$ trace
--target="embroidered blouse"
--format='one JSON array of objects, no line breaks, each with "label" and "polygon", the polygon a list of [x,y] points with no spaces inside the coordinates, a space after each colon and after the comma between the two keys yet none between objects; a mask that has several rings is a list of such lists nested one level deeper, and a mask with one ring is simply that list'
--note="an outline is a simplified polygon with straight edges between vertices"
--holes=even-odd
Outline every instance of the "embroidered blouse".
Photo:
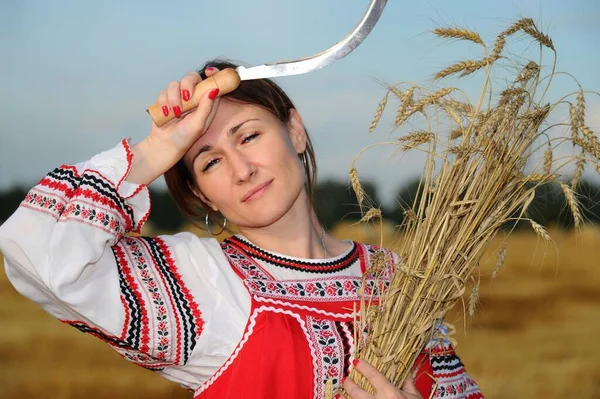
[{"label": "embroidered blouse", "polygon": [[[51,172],[30,190],[18,209],[0,228],[0,249],[4,255],[7,275],[14,287],[57,319],[104,341],[126,358],[194,391],[194,398],[266,398],[282,396],[293,398],[323,398],[328,386],[338,387],[352,365],[354,344],[353,309],[359,298],[358,291],[377,247],[348,241],[348,251],[332,259],[299,259],[263,250],[239,234],[222,242],[185,232],[169,236],[133,237],[125,233],[140,232],[151,211],[148,187],[125,181],[133,161],[128,142],[124,139],[119,145],[77,165],[64,165]],[[479,388],[469,376],[447,339],[429,343],[416,367],[416,384],[423,397],[456,398],[482,398]],[[397,256],[383,249],[388,261],[388,274]],[[375,280],[367,279],[367,290],[374,288]]]}]

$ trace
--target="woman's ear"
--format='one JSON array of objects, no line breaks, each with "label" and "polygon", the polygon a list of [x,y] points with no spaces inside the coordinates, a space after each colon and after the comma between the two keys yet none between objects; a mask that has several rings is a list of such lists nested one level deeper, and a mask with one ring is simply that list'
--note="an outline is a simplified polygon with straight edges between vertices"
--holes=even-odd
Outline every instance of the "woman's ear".
[{"label": "woman's ear", "polygon": [[206,205],[214,211],[217,212],[218,210],[208,199],[200,190],[199,188],[195,187],[190,187],[191,190],[197,198],[198,198]]},{"label": "woman's ear", "polygon": [[290,138],[295,149],[298,154],[304,153],[307,143],[307,136],[302,119],[300,115],[297,110],[292,108],[289,112],[290,112],[290,119],[288,125],[289,130]]}]

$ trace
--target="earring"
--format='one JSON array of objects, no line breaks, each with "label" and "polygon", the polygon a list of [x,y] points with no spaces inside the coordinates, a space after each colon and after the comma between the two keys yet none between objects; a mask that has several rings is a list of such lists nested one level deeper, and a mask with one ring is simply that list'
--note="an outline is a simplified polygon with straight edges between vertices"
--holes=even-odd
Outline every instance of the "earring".
[{"label": "earring", "polygon": [[308,161],[306,153],[306,151],[305,151],[301,153],[300,156],[301,159],[305,169],[308,169]]},{"label": "earring", "polygon": [[205,219],[206,229],[211,235],[216,236],[220,235],[225,229],[227,224],[227,220],[224,216],[224,220],[222,228],[218,233],[214,233],[210,230],[209,221],[209,213],[207,213]]}]

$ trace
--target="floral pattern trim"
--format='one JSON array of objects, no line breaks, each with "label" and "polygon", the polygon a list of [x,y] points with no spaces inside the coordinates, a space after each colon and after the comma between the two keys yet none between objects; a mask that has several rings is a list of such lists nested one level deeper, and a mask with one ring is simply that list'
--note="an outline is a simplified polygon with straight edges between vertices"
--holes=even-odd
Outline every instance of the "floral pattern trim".
[{"label": "floral pattern trim", "polygon": [[[250,292],[255,297],[265,297],[284,300],[330,302],[354,300],[360,300],[359,292],[362,284],[362,277],[329,277],[317,279],[283,280],[277,280],[265,270],[236,244],[223,240],[222,249],[232,265]],[[376,298],[378,293],[384,291],[389,285],[389,280],[367,279],[364,294]]]},{"label": "floral pattern trim", "polygon": [[118,266],[122,302],[125,310],[125,320],[121,336],[122,340],[135,349],[156,359],[176,365],[185,365],[195,347],[198,338],[202,331],[203,325],[202,316],[198,305],[181,279],[169,249],[161,239],[141,237],[127,237],[112,247]]},{"label": "floral pattern trim", "polygon": [[64,199],[53,193],[47,193],[39,191],[35,188],[32,188],[27,194],[24,200],[22,201],[21,206],[37,211],[41,211],[50,215],[55,219],[58,220],[60,216],[63,212],[65,207]]},{"label": "floral pattern trim", "polygon": [[315,357],[313,358],[314,374],[315,398],[320,398],[325,397],[325,389],[327,382],[331,379],[334,387],[338,386],[344,376],[344,361],[345,357],[344,348],[341,337],[336,327],[335,322],[325,319],[314,318],[309,316],[307,319],[307,324],[309,328],[309,337],[315,350]]},{"label": "floral pattern trim", "polygon": [[86,170],[81,176],[73,166],[63,166],[56,169],[43,178],[38,185],[30,190],[21,204],[24,207],[49,214],[57,220],[76,220],[100,229],[115,236],[119,236],[125,231],[132,231],[134,222],[134,215],[133,210],[117,192],[113,184],[98,172],[90,169]]},{"label": "floral pattern trim", "polygon": [[152,371],[160,371],[169,366],[171,366],[171,364],[155,358],[132,347],[118,337],[106,333],[96,328],[90,326],[80,321],[70,320],[60,320],[64,323],[68,324],[82,332],[96,337],[107,343],[124,358],[142,367]]},{"label": "floral pattern trim", "polygon": [[80,202],[70,202],[67,206],[61,217],[61,220],[76,220],[101,229],[113,235],[117,236],[121,234],[123,230],[122,218],[109,211],[104,210],[94,205]]},{"label": "floral pattern trim", "polygon": [[[274,298],[286,300],[320,302],[353,301],[360,299],[359,292],[363,281],[357,277],[347,277],[345,278],[334,278],[315,280],[281,280],[277,281],[258,279],[246,279],[245,283],[251,294],[255,296]],[[371,296],[376,288],[385,290],[389,285],[389,281],[379,282],[370,279],[365,282],[365,296]],[[374,299],[378,296],[374,294]]]},{"label": "floral pattern trim", "polygon": [[430,354],[430,360],[432,368],[435,385],[434,398],[470,399],[483,398],[479,388],[473,379],[467,374],[463,364],[455,353],[453,349],[448,349],[443,352],[437,354],[435,350]]},{"label": "floral pattern trim", "polygon": [[275,277],[267,271],[257,262],[240,248],[233,244],[227,239],[222,242],[221,247],[234,271],[235,271],[242,280],[247,279],[260,279],[275,280]]}]

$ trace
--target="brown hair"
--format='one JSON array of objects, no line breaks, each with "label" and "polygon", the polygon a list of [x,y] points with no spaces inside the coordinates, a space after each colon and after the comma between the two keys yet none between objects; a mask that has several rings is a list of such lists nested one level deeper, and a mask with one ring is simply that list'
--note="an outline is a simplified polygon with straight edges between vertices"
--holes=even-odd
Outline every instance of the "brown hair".
[{"label": "brown hair", "polygon": [[[290,120],[290,110],[295,108],[294,104],[284,91],[274,82],[268,79],[255,79],[241,82],[238,88],[221,97],[230,101],[259,106],[268,111],[286,125]],[[193,191],[196,185],[192,172],[188,169],[181,159],[177,164],[167,171],[164,175],[169,192],[185,216],[192,220],[205,215],[208,209],[207,205],[196,196]],[[317,170],[314,151],[310,138],[307,133],[307,142],[305,151],[300,156],[303,163],[306,177],[306,189],[312,203],[313,193],[316,182]],[[206,63],[199,71],[202,76],[206,67],[212,67],[222,70],[229,67],[234,69],[239,66],[227,61],[216,59]]]}]

